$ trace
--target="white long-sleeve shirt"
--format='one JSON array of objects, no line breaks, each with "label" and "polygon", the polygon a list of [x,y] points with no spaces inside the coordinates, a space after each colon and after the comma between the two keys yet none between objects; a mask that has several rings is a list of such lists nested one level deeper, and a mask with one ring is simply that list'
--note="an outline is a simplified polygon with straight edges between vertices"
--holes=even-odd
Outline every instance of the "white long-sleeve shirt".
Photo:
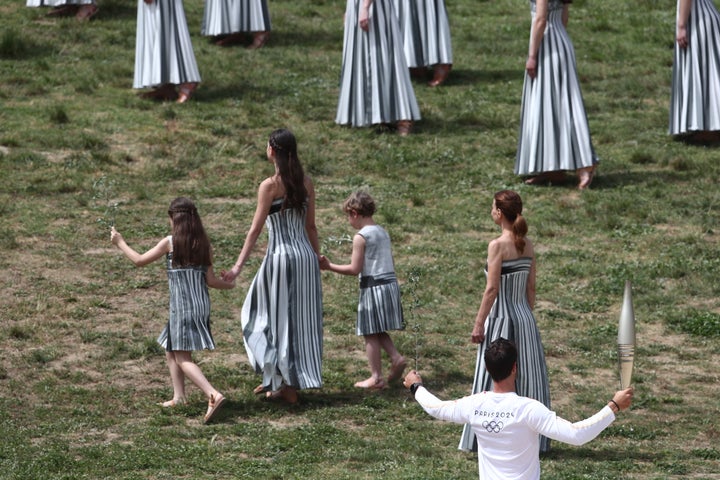
[{"label": "white long-sleeve shirt", "polygon": [[470,423],[478,441],[479,477],[483,480],[534,480],[540,478],[539,441],[540,434],[552,439],[575,445],[581,445],[593,439],[616,419],[613,411],[607,406],[591,417],[575,423],[562,419],[538,401],[512,393],[483,392],[453,401],[441,401],[422,386],[416,390],[415,398],[425,411],[435,418],[460,424]]}]

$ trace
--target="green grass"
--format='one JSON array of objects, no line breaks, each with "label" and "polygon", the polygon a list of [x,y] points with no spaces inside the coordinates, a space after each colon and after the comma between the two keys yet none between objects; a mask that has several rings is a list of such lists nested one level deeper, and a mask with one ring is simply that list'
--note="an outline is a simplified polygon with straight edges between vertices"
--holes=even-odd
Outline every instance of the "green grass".
[{"label": "green grass", "polygon": [[455,451],[461,428],[429,419],[399,386],[369,395],[351,387],[368,372],[362,342],[354,333],[357,280],[324,273],[324,389],[304,393],[295,407],[263,403],[250,393],[259,380],[246,363],[238,317],[244,294],[262,258],[265,236],[231,292],[213,291],[213,331],[219,349],[195,355],[207,376],[230,400],[216,423],[203,427],[204,400],[192,386],[189,405],[168,412],[155,405],[172,395],[162,352],[154,341],[167,316],[167,285],[161,263],[137,270],[109,243],[108,226],[116,224],[133,247],[147,249],[168,232],[165,209],[175,195],[195,199],[215,248],[217,269],[230,267],[240,249],[253,214],[256,186],[271,171],[264,157],[268,133],[285,126],[297,133],[302,161],[316,183],[322,251],[338,262],[349,259],[352,231],[340,211],[341,202],[354,188],[369,187],[379,204],[377,220],[391,232],[397,269],[403,287],[407,329],[393,336],[399,348],[424,375],[430,388],[446,399],[470,391],[476,350],[468,338],[483,290],[486,243],[498,233],[489,216],[492,193],[505,187],[520,191],[538,256],[538,321],[547,354],[553,405],[560,415],[575,421],[598,410],[617,387],[616,329],[625,280],[632,281],[638,333],[634,407],[591,444],[578,448],[558,444],[542,461],[543,479],[614,479],[719,478],[720,390],[715,359],[720,352],[719,150],[682,144],[666,136],[675,12],[673,0],[574,1],[569,26],[600,169],[591,189],[580,194],[571,183],[550,188],[526,186],[512,174],[530,17],[525,0],[448,1],[456,61],[446,86],[436,89],[414,84],[423,119],[409,138],[334,125],[341,59],[343,0],[271,1],[273,36],[262,51],[217,47],[198,35],[203,4],[197,0],[184,3],[203,81],[194,99],[183,106],[142,101],[132,89],[136,3],[102,0],[100,13],[90,23],[45,18],[43,9],[28,9],[20,1],[0,0],[0,265],[2,269],[0,307],[0,479],[95,479],[244,478],[285,479],[448,479],[476,477],[476,457]]}]

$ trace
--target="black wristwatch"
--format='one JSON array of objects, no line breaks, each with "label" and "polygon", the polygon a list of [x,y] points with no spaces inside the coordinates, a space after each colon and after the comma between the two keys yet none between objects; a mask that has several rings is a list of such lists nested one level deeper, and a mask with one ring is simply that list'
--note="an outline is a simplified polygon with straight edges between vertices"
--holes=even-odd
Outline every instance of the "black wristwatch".
[{"label": "black wristwatch", "polygon": [[412,395],[415,396],[416,392],[419,387],[423,385],[422,382],[416,382],[411,385],[409,389]]}]

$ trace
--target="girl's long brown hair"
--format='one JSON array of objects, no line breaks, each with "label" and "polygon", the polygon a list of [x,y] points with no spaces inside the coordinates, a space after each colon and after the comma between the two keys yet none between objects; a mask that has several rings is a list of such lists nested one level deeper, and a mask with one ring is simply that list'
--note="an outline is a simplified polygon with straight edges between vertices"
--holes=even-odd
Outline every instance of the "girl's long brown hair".
[{"label": "girl's long brown hair", "polygon": [[172,221],[173,248],[172,261],[172,267],[199,266],[211,266],[210,241],[205,231],[195,206],[192,201],[184,197],[178,197],[171,202],[168,213]]},{"label": "girl's long brown hair", "polygon": [[285,194],[282,208],[302,208],[306,202],[308,193],[304,182],[305,178],[304,171],[297,154],[297,145],[295,137],[292,132],[286,129],[279,129],[272,132],[268,142],[275,154],[275,160],[280,178],[285,188]]},{"label": "girl's long brown hair", "polygon": [[523,207],[521,197],[515,191],[509,190],[501,190],[494,195],[495,205],[512,224],[512,228],[515,246],[519,253],[522,254],[526,244],[525,240],[528,230],[528,226],[522,214]]}]

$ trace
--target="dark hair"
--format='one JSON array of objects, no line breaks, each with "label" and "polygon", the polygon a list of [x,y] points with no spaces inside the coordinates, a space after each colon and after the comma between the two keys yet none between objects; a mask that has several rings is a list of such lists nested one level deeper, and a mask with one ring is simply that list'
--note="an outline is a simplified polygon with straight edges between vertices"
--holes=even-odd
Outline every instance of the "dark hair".
[{"label": "dark hair", "polygon": [[275,154],[275,163],[277,167],[280,178],[285,188],[285,194],[282,208],[302,208],[306,202],[308,193],[304,183],[305,177],[303,169],[297,154],[297,146],[295,137],[292,132],[286,129],[277,129],[271,133],[268,142]]},{"label": "dark hair", "polygon": [[513,366],[517,363],[517,350],[514,343],[501,337],[490,343],[484,353],[484,357],[486,368],[492,379],[496,382],[506,379],[511,374]]},{"label": "dark hair", "polygon": [[366,191],[359,190],[353,193],[347,198],[343,204],[343,211],[346,213],[353,211],[357,212],[360,216],[369,217],[375,213],[376,207],[374,200]]},{"label": "dark hair", "polygon": [[204,229],[196,208],[192,201],[184,197],[178,197],[172,201],[167,213],[172,220],[173,249],[172,262],[172,267],[197,266],[211,266],[210,241]]},{"label": "dark hair", "polygon": [[522,209],[523,207],[521,197],[515,192],[511,190],[501,190],[494,194],[495,206],[512,224],[512,228],[515,246],[519,253],[523,254],[526,242],[525,239],[528,229],[527,223],[522,215]]}]

